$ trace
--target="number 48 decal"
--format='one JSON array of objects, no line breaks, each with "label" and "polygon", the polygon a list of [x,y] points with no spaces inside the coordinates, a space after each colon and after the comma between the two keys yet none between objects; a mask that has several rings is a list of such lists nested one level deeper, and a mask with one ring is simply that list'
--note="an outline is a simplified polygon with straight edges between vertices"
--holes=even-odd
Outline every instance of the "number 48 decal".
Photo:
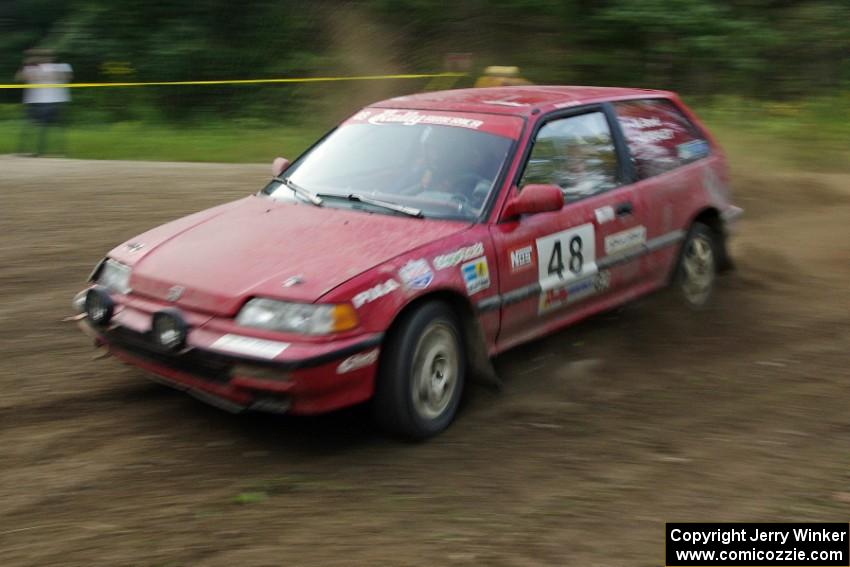
[{"label": "number 48 decal", "polygon": [[[584,258],[582,252],[583,242],[581,236],[577,235],[569,239],[569,258],[568,265],[569,271],[575,274],[581,274],[582,272]],[[560,279],[564,279],[564,267],[562,247],[562,241],[556,240],[554,245],[549,262],[548,269],[548,275],[557,274]]]},{"label": "number 48 decal", "polygon": [[542,261],[538,262],[539,280],[543,290],[559,287],[570,281],[596,273],[597,269],[595,261],[595,230],[592,222],[583,225],[537,239],[536,243],[538,258]]}]

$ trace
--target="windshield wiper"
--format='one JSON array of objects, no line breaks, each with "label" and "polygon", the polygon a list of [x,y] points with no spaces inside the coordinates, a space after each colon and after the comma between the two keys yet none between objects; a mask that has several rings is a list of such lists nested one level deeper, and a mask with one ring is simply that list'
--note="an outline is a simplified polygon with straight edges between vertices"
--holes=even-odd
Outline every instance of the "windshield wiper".
[{"label": "windshield wiper", "polygon": [[288,178],[278,177],[276,176],[271,179],[281,183],[290,189],[295,193],[306,199],[316,206],[321,206],[323,202],[322,198],[317,194],[302,187],[293,182]]},{"label": "windshield wiper", "polygon": [[420,218],[424,217],[423,213],[420,209],[396,204],[391,202],[375,199],[352,193],[346,194],[330,194],[320,193],[320,197],[332,198],[335,197],[349,200],[350,201],[360,202],[389,210],[410,216]]}]

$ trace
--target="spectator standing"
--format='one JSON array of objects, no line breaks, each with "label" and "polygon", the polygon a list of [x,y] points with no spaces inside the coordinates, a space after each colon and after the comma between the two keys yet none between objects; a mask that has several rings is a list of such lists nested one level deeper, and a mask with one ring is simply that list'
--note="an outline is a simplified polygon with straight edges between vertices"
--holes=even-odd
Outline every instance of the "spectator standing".
[{"label": "spectator standing", "polygon": [[[28,124],[22,130],[19,147],[19,153],[31,153],[31,155],[43,155],[47,149],[48,136],[50,129],[56,129],[60,141],[58,146],[60,155],[65,151],[65,136],[62,126],[64,107],[70,100],[69,88],[62,86],[72,79],[72,67],[68,64],[55,62],[52,52],[45,50],[31,50],[27,54],[23,67],[16,75],[16,79],[31,85],[41,84],[54,86],[24,89],[23,101]],[[36,136],[34,152],[27,152],[29,133]]]}]

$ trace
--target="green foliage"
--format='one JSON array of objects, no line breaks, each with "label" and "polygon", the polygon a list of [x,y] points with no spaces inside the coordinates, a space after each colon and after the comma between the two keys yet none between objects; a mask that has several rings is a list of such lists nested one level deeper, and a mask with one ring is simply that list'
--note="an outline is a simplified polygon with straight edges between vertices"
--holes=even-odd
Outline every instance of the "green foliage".
[{"label": "green foliage", "polygon": [[[0,58],[0,82],[11,82],[25,48],[50,47],[74,67],[76,81],[159,81],[364,74],[442,70],[447,53],[471,53],[474,74],[455,86],[468,86],[483,67],[494,64],[522,66],[523,74],[536,83],[627,85],[673,89],[692,96],[733,96],[786,101],[833,95],[850,87],[850,3],[845,0],[807,0],[796,2],[769,0],[505,0],[361,0],[355,3],[322,3],[305,0],[256,0],[246,3],[218,0],[178,2],[159,0],[5,0],[0,3],[0,51],[10,56]],[[318,85],[217,86],[74,90],[72,120],[77,123],[137,122],[178,124],[193,128],[253,118],[276,124],[306,122],[304,115],[321,116],[329,123],[368,101],[424,88],[425,81]],[[0,103],[20,100],[20,91],[0,90]]]},{"label": "green foliage", "polygon": [[802,170],[838,171],[845,172],[850,171],[850,146],[846,143],[850,136],[850,91],[839,96],[813,97],[803,102],[793,101],[781,101],[767,102],[731,96],[721,97],[700,103],[698,107],[701,118],[709,126],[729,152],[758,157],[768,162],[785,166],[791,164]]}]

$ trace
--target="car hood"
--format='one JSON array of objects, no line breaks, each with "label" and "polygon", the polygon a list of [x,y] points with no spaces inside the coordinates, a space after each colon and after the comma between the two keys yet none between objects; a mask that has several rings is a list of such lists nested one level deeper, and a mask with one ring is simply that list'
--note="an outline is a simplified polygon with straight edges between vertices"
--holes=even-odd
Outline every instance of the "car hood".
[{"label": "car hood", "polygon": [[[110,252],[110,256],[132,266],[130,285],[134,293],[175,303],[184,307],[221,315],[234,315],[247,298],[257,296],[311,302],[353,277],[381,263],[420,246],[465,229],[469,223],[420,219],[276,201],[263,196],[253,196],[171,222],[128,241]],[[283,285],[289,278],[298,278],[294,285]]]}]

